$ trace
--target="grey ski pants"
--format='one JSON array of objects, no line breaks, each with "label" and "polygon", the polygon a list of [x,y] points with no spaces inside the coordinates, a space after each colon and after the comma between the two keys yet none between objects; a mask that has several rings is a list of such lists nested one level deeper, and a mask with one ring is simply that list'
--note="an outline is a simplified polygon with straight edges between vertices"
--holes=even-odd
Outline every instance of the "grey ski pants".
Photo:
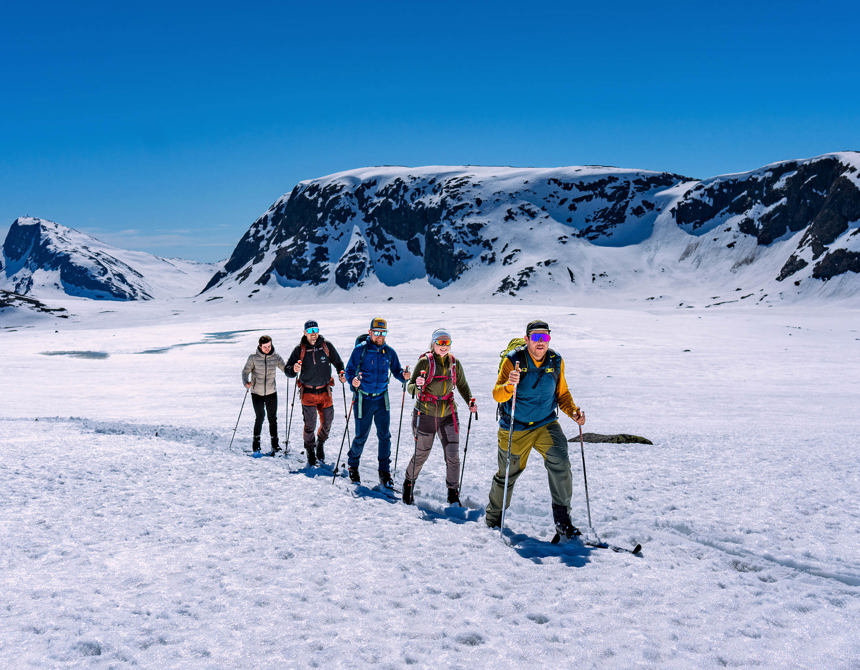
[{"label": "grey ski pants", "polygon": [[460,460],[459,455],[459,435],[455,427],[453,417],[437,418],[425,414],[418,416],[417,410],[413,410],[412,427],[415,440],[415,452],[406,469],[406,478],[413,481],[417,478],[430,453],[435,436],[438,435],[443,449],[446,466],[446,487],[451,488],[457,488],[459,481]]},{"label": "grey ski pants", "polygon": [[[306,450],[313,450],[316,444],[324,444],[328,437],[333,420],[334,410],[333,406],[324,407],[320,405],[306,405],[302,404],[302,409],[304,425],[303,436],[304,445]],[[317,420],[318,415],[320,424],[319,430],[316,432]]]}]

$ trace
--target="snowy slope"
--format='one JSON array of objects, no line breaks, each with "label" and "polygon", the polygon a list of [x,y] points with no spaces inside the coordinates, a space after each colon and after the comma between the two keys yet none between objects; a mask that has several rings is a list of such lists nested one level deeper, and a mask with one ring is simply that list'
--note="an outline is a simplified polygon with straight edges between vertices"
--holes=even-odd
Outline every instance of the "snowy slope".
[{"label": "snowy slope", "polygon": [[48,220],[20,216],[12,223],[3,246],[3,255],[0,259],[0,287],[18,294],[45,297],[71,296],[113,300],[143,300],[196,295],[217,265],[177,259],[164,259],[147,253],[125,250],[107,245],[88,235]]},{"label": "snowy slope", "polygon": [[[0,426],[0,579],[4,617],[0,617],[0,667],[142,667],[527,668],[542,667],[781,668],[855,668],[860,654],[856,633],[860,617],[860,469],[856,409],[860,396],[860,311],[831,305],[764,309],[598,309],[554,305],[288,304],[280,303],[173,305],[117,302],[111,314],[88,302],[80,318],[3,332]],[[351,495],[349,484],[305,470],[299,453],[300,421],[293,422],[289,459],[250,459],[241,452],[249,445],[252,414],[238,375],[260,333],[269,332],[282,354],[297,340],[304,319],[317,318],[325,335],[343,352],[375,313],[390,319],[389,343],[412,365],[435,327],[446,325],[479,403],[479,420],[472,423],[460,511],[444,504],[444,466],[437,445],[418,481],[415,507]],[[643,541],[643,557],[550,544],[551,520],[546,478],[536,453],[517,485],[508,518],[510,547],[483,525],[483,509],[496,461],[496,431],[490,394],[500,348],[535,316],[551,322],[554,347],[564,355],[574,397],[587,413],[586,431],[637,433],[653,439],[654,445],[585,445],[593,524],[606,539],[619,544]],[[579,444],[571,443],[574,523],[587,525]],[[375,438],[371,436],[362,463],[363,478],[374,481]],[[280,430],[293,389],[279,376]],[[333,457],[345,423],[337,415],[328,452]],[[397,479],[401,481],[410,443],[404,430]],[[391,386],[395,439],[400,390]],[[574,424],[563,418],[562,427],[574,437]],[[228,447],[242,407],[236,441]]]}]

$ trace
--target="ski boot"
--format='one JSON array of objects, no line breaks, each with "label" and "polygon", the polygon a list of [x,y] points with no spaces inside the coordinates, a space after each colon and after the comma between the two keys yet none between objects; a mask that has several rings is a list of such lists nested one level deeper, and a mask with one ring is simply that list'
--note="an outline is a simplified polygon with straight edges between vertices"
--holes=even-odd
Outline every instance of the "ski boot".
[{"label": "ski boot", "polygon": [[394,489],[394,483],[390,472],[386,471],[378,470],[380,485],[384,488],[390,489]]},{"label": "ski boot", "polygon": [[414,482],[407,478],[404,481],[403,487],[402,500],[405,504],[410,505],[414,503]]},{"label": "ski boot", "polygon": [[317,464],[317,459],[315,453],[314,444],[309,445],[305,444],[305,452],[307,456],[308,466],[312,467]]},{"label": "ski boot", "polygon": [[581,531],[572,524],[567,507],[560,505],[552,504],[553,513],[553,517],[557,534],[561,540],[567,540],[581,535]]},{"label": "ski boot", "polygon": [[282,449],[279,444],[279,440],[276,436],[271,439],[271,446],[272,450],[271,452],[271,456],[276,456]]}]

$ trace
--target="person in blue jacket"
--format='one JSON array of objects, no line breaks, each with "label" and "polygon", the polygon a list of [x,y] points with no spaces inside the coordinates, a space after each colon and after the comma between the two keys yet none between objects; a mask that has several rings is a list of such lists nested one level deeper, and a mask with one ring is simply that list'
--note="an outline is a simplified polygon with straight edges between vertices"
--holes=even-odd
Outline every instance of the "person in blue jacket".
[{"label": "person in blue jacket", "polygon": [[348,469],[350,480],[360,483],[359,462],[373,422],[375,423],[378,441],[378,471],[380,484],[389,488],[394,488],[390,468],[391,437],[390,430],[390,410],[388,392],[389,374],[405,385],[409,374],[408,366],[405,370],[401,367],[397,354],[385,341],[388,331],[386,319],[373,318],[367,336],[356,345],[345,368],[346,378],[351,379],[354,395],[355,435],[348,453]]}]

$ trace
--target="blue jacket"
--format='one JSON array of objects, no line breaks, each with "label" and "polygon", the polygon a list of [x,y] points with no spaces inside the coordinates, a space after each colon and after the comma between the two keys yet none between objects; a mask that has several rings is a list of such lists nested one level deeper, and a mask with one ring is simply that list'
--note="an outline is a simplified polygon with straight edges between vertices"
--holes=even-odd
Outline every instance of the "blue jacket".
[{"label": "blue jacket", "polygon": [[378,394],[387,391],[389,380],[389,372],[398,380],[405,384],[407,380],[403,373],[397,354],[387,343],[380,347],[368,339],[355,347],[346,366],[345,370],[348,383],[360,372],[362,382],[359,390],[368,394]]}]

